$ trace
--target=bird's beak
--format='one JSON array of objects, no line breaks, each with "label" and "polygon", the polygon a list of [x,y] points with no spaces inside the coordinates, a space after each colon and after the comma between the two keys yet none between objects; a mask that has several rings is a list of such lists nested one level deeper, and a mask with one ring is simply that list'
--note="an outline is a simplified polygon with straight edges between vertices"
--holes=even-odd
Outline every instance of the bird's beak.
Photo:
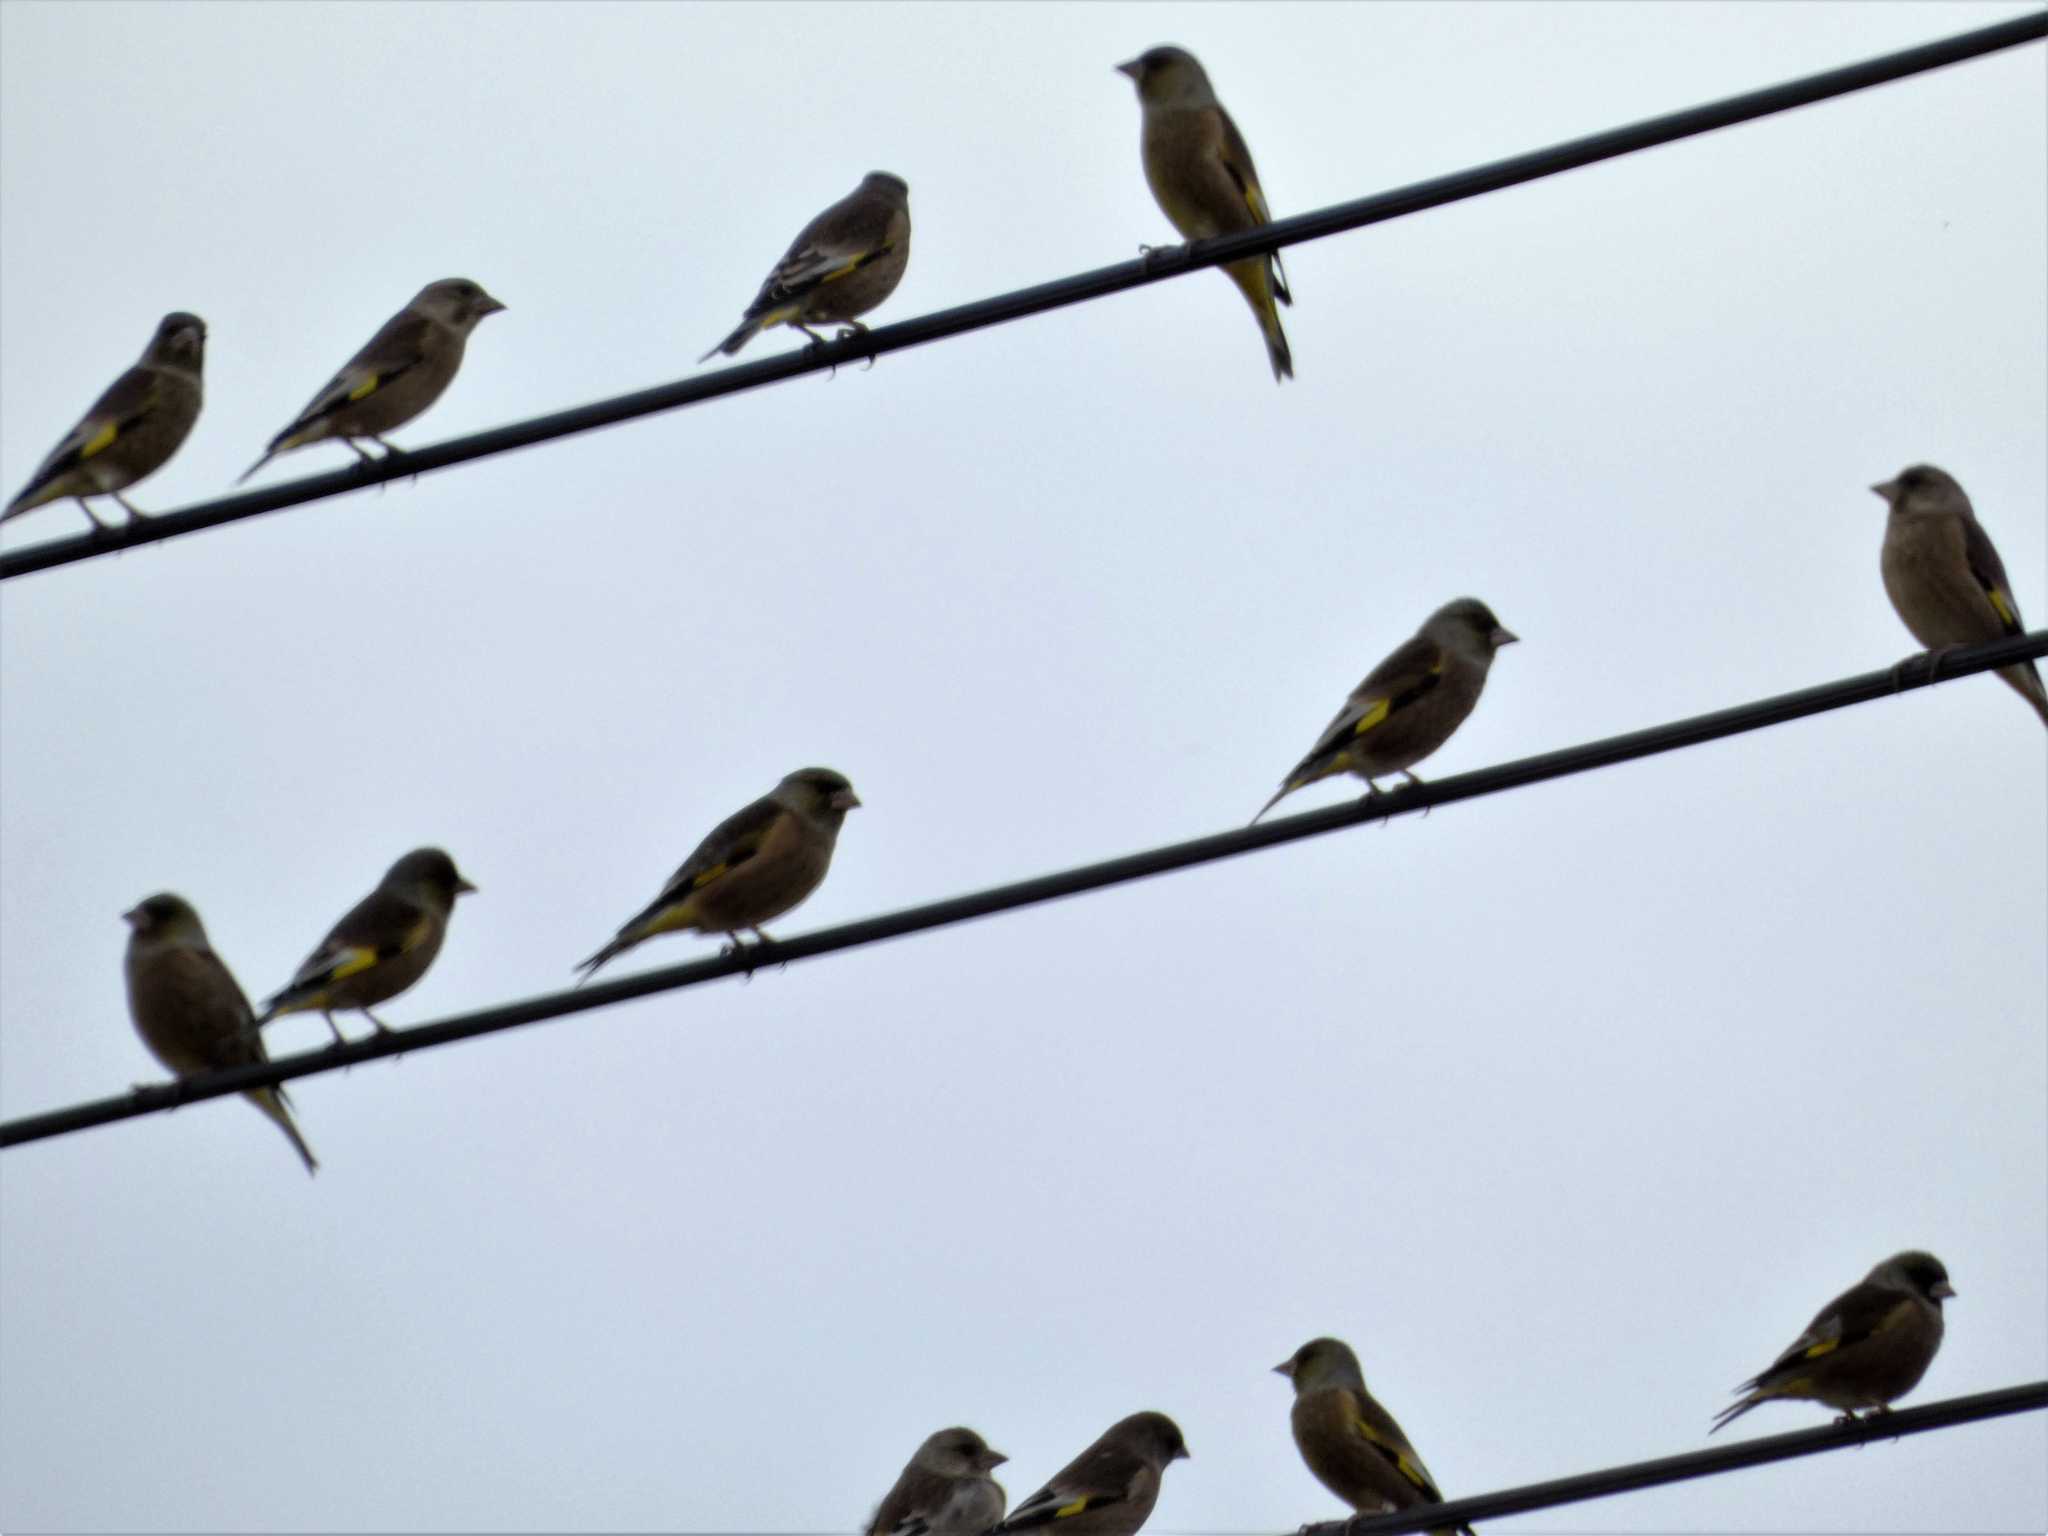
[{"label": "bird's beak", "polygon": [[1191,1459],[1191,1451],[1183,1444],[1170,1459]]},{"label": "bird's beak", "polygon": [[1518,642],[1519,637],[1504,627],[1497,625],[1492,631],[1489,637],[1492,644],[1496,649],[1505,645]]},{"label": "bird's beak", "polygon": [[1953,1298],[1957,1294],[1953,1287],[1948,1281],[1944,1280],[1936,1283],[1930,1290],[1930,1295],[1936,1298]]},{"label": "bird's beak", "polygon": [[1272,1371],[1291,1380],[1294,1374],[1294,1366],[1293,1361],[1289,1360],[1273,1367]]},{"label": "bird's beak", "polygon": [[479,314],[484,315],[505,311],[508,307],[503,303],[490,296],[486,295],[484,304]]},{"label": "bird's beak", "polygon": [[1899,493],[1899,483],[1894,480],[1871,485],[1870,490],[1879,496],[1889,504],[1895,501]]},{"label": "bird's beak", "polygon": [[139,929],[143,919],[142,909],[138,906],[121,914],[122,919],[133,929]]},{"label": "bird's beak", "polygon": [[981,1459],[982,1470],[991,1470],[1007,1462],[1009,1458],[1003,1453],[990,1449],[984,1453]]},{"label": "bird's beak", "polygon": [[860,807],[862,803],[855,793],[850,789],[834,792],[829,802],[831,808],[844,811],[853,808]]},{"label": "bird's beak", "polygon": [[1140,59],[1134,59],[1115,65],[1116,71],[1124,74],[1135,81],[1139,78],[1142,66]]},{"label": "bird's beak", "polygon": [[458,876],[455,888],[456,894],[471,893],[476,893],[478,889],[475,885],[463,877]]}]

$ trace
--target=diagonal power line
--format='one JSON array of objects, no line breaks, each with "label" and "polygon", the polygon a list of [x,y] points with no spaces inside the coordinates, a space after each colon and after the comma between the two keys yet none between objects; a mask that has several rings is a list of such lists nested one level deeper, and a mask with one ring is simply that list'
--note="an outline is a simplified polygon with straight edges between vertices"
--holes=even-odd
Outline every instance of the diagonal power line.
[{"label": "diagonal power line", "polygon": [[1385,1515],[1317,1523],[1303,1528],[1304,1536],[1394,1536],[1437,1530],[1730,1472],[1741,1469],[2014,1414],[2048,1409],[2048,1380],[1873,1415],[1860,1420],[1714,1446],[1705,1449],[1401,1511]]},{"label": "diagonal power line", "polygon": [[251,492],[230,495],[101,532],[71,536],[0,554],[0,579],[13,578],[517,449],[742,392],[1105,296],[1260,253],[1368,226],[1890,82],[2048,37],[2048,9],[1886,55],[1664,115],[1268,224],[1257,230],[1156,250],[1147,256],[874,329],[868,333],[565,410]]},{"label": "diagonal power line", "polygon": [[708,958],[506,1004],[260,1064],[222,1069],[0,1124],[0,1149],[211,1098],[343,1068],[359,1062],[425,1049],[749,972],[762,966],[804,960],[1126,883],[1376,821],[1678,750],[2048,654],[2048,629],[1992,643],[1909,657],[1898,666],[1429,782],[1329,807],[982,890]]}]

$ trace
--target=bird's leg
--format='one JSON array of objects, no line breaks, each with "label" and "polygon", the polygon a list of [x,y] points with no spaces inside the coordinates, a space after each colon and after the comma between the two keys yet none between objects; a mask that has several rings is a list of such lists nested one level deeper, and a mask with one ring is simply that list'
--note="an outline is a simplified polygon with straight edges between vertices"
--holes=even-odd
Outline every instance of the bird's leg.
[{"label": "bird's leg", "polygon": [[737,930],[728,930],[727,935],[729,942],[721,947],[720,957],[737,957],[741,960],[743,980],[750,981],[755,968],[752,959],[752,946],[745,944]]},{"label": "bird's leg", "polygon": [[[799,320],[792,320],[787,323],[804,334],[809,340],[806,348],[807,352],[814,352],[827,346],[830,340]],[[836,376],[836,364],[828,366],[828,380]]]},{"label": "bird's leg", "polygon": [[1929,682],[1937,681],[1941,678],[1944,663],[1957,652],[1965,648],[1962,644],[1953,644],[1932,651],[1929,672]]},{"label": "bird's leg", "polygon": [[347,1039],[336,1023],[331,1012],[323,1010],[322,1015],[323,1019],[329,1028],[333,1038],[330,1049],[339,1050],[347,1044]]},{"label": "bird's leg", "polygon": [[146,515],[129,502],[118,492],[109,492],[113,499],[122,507],[130,522],[137,522],[146,520]]},{"label": "bird's leg", "polygon": [[389,1026],[385,1025],[371,1010],[366,1007],[359,1010],[373,1025],[379,1033],[387,1035],[393,1033]]},{"label": "bird's leg", "polygon": [[[1410,771],[1405,769],[1400,771],[1403,778],[1412,786],[1420,787],[1424,782]],[[1429,813],[1430,807],[1424,806],[1423,815],[1425,819]]]},{"label": "bird's leg", "polygon": [[84,496],[73,498],[85,513],[95,529],[101,532],[110,531],[110,526],[102,521],[96,514]]},{"label": "bird's leg", "polygon": [[[839,331],[835,339],[842,342],[857,336],[866,336],[869,332],[869,327],[864,323],[856,319],[847,321],[843,329]],[[868,353],[863,365],[863,371],[873,368],[876,359],[875,354]]]},{"label": "bird's leg", "polygon": [[[757,936],[761,944],[765,945],[774,943],[771,936],[767,935],[763,929],[757,925],[751,925],[749,930]],[[784,960],[779,962],[778,969],[786,970],[788,961]]]},{"label": "bird's leg", "polygon": [[[356,454],[361,461],[368,464],[373,464],[377,463],[377,457],[364,448],[352,437],[343,437],[342,440],[349,449]],[[378,441],[382,439],[372,439]]]},{"label": "bird's leg", "polygon": [[[1385,793],[1372,777],[1362,775],[1368,785],[1367,793],[1360,797],[1358,803],[1363,806],[1369,805],[1383,797]],[[1381,817],[1381,823],[1383,827],[1390,821],[1390,817]]]}]

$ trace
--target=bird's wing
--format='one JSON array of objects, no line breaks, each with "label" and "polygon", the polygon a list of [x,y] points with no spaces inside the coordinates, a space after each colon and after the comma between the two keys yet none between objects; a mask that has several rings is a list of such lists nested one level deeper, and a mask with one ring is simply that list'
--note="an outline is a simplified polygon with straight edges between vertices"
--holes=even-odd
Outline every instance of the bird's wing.
[{"label": "bird's wing", "polygon": [[1970,570],[1992,604],[2006,633],[2015,636],[2024,631],[2003,564],[1990,538],[1974,517],[1963,518],[1964,550]]},{"label": "bird's wing", "polygon": [[998,1529],[1012,1530],[1043,1526],[1129,1500],[1134,1482],[1146,1465],[1129,1451],[1117,1446],[1097,1446],[1084,1453],[1043,1488],[1012,1510]]},{"label": "bird's wing", "polygon": [[1380,1458],[1429,1502],[1441,1502],[1442,1496],[1428,1470],[1391,1415],[1372,1398],[1348,1393],[1352,1412],[1350,1428]]},{"label": "bird's wing", "polygon": [[[1220,157],[1257,225],[1271,222],[1271,215],[1248,148],[1228,113],[1219,106],[1216,110],[1220,119]],[[1274,271],[1274,296],[1281,303],[1291,305],[1291,296],[1277,249],[1270,257]]]},{"label": "bird's wing", "polygon": [[91,408],[41,464],[31,484],[31,490],[56,478],[112,446],[123,432],[131,430],[153,410],[161,396],[161,373],[155,369],[139,366],[128,369],[107,388]]},{"label": "bird's wing", "polygon": [[288,439],[348,406],[367,399],[422,362],[436,323],[409,308],[388,320],[362,349],[317,393],[291,425],[274,440],[273,448],[284,445]]},{"label": "bird's wing", "polygon": [[419,946],[430,935],[433,915],[403,895],[379,888],[350,910],[297,971],[287,992],[313,985],[328,986]]},{"label": "bird's wing", "polygon": [[1433,642],[1418,635],[1403,643],[1360,683],[1295,770],[1297,776],[1323,758],[1344,748],[1350,741],[1381,726],[1396,712],[1411,706],[1441,684],[1445,660],[1442,648]]}]

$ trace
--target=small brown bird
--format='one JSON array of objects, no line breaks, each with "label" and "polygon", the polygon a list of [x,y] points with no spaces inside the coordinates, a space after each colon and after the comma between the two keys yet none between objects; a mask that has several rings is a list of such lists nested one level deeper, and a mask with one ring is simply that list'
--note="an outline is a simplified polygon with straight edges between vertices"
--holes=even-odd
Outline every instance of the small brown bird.
[{"label": "small brown bird", "polygon": [[[1892,480],[1870,487],[1890,508],[1880,562],[1886,591],[1903,622],[1924,647],[1933,652],[2020,635],[2026,631],[2001,560],[1960,485],[1943,470],[1925,464],[1909,467]],[[2048,691],[2033,660],[1999,668],[1999,676],[2025,699],[2048,726]]]},{"label": "small brown bird", "polygon": [[735,330],[698,360],[736,353],[761,330],[776,325],[792,325],[816,344],[825,341],[811,326],[844,322],[847,335],[867,329],[857,318],[881,305],[892,294],[905,273],[911,240],[907,182],[890,172],[871,171],[853,192],[809,221],[771,272]]},{"label": "small brown bird", "polygon": [[676,871],[651,903],[619,929],[617,937],[577,966],[586,979],[606,962],[655,934],[672,931],[725,932],[737,949],[742,929],[767,939],[760,925],[792,910],[813,892],[826,875],[846,812],[861,804],[845,776],[826,768],[805,768],[789,774],[768,794],[717,825]]},{"label": "small brown bird", "polygon": [[111,495],[131,520],[145,516],[120,493],[163,466],[184,442],[201,412],[205,324],[195,315],[176,311],[164,317],[138,362],[115,380],[42,463],[22,491],[0,513],[0,523],[55,500],[75,499],[96,527],[106,527],[90,507],[89,496]]},{"label": "small brown bird", "polygon": [[1254,824],[1284,796],[1327,776],[1346,771],[1365,780],[1372,793],[1379,793],[1376,777],[1397,772],[1412,782],[1421,782],[1408,770],[1441,747],[1475,708],[1497,650],[1517,640],[1478,599],[1460,598],[1438,609],[1413,636],[1373,669],[1357,687],[1312,748],[1253,819]]},{"label": "small brown bird", "polygon": [[[181,897],[165,892],[148,898],[123,915],[131,930],[124,966],[131,1017],[144,1043],[166,1068],[179,1077],[268,1060],[249,1002],[229,970],[212,949],[196,911]],[[315,1157],[296,1126],[283,1088],[266,1086],[242,1094],[282,1129],[311,1175],[318,1167]]]},{"label": "small brown bird", "polygon": [[1155,1504],[1167,1465],[1190,1455],[1178,1426],[1164,1414],[1147,1411],[1120,1420],[994,1528],[995,1532],[1044,1531],[1053,1536],[1131,1536],[1143,1526]]},{"label": "small brown bird", "polygon": [[457,375],[470,333],[482,319],[507,308],[473,281],[457,278],[431,282],[383,326],[313,398],[298,416],[272,440],[263,456],[236,481],[246,481],[278,454],[321,441],[338,438],[364,461],[375,459],[356,439],[368,438],[389,452],[398,451],[382,436],[413,420],[434,404]]},{"label": "small brown bird", "polygon": [[1771,1366],[1736,1389],[1742,1399],[1718,1413],[1710,1434],[1772,1398],[1801,1398],[1843,1410],[1844,1421],[1856,1418],[1858,1408],[1881,1412],[1919,1383],[1941,1344],[1945,1328],[1941,1301],[1956,1294],[1943,1264],[1929,1253],[1908,1250],[1875,1265],[1866,1278],[1830,1302]]},{"label": "small brown bird", "polygon": [[389,868],[375,890],[349,910],[301,965],[290,984],[269,999],[258,1025],[292,1012],[320,1011],[339,1046],[345,1038],[331,1016],[336,1011],[361,1011],[380,1032],[389,1032],[371,1008],[395,997],[420,980],[439,953],[456,898],[477,888],[459,873],[449,855],[437,848],[421,848],[408,853]]},{"label": "small brown bird", "polygon": [[[1147,182],[1161,210],[1186,241],[1257,229],[1272,219],[1246,144],[1195,57],[1179,47],[1160,46],[1115,67],[1134,81],[1142,109],[1141,156]],[[1262,330],[1276,383],[1293,375],[1291,355],[1276,306],[1293,303],[1278,252],[1229,263],[1223,270],[1242,292]]]},{"label": "small brown bird", "polygon": [[1367,1391],[1355,1353],[1342,1341],[1326,1337],[1310,1340],[1274,1370],[1292,1381],[1295,1393],[1290,1419],[1296,1446],[1312,1474],[1358,1514],[1373,1514],[1444,1502],[1437,1485],[1394,1418]]},{"label": "small brown bird", "polygon": [[934,1432],[921,1444],[866,1526],[866,1536],[982,1536],[1002,1518],[1006,1505],[1006,1494],[990,1473],[1008,1458],[991,1449],[977,1432],[958,1426]]}]

